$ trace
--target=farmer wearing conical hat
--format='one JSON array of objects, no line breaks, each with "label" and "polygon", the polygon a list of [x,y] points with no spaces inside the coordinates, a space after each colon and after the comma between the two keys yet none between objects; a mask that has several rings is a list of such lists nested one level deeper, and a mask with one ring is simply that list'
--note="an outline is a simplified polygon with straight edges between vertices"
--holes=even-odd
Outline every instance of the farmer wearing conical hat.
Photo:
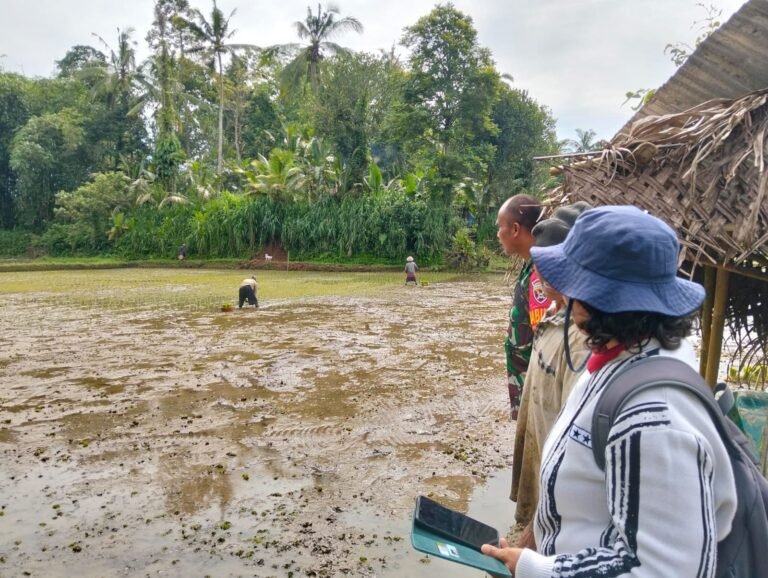
[{"label": "farmer wearing conical hat", "polygon": [[418,270],[418,266],[415,262],[412,256],[408,256],[406,262],[405,269],[406,277],[405,286],[412,282],[415,285],[417,285],[416,272]]}]

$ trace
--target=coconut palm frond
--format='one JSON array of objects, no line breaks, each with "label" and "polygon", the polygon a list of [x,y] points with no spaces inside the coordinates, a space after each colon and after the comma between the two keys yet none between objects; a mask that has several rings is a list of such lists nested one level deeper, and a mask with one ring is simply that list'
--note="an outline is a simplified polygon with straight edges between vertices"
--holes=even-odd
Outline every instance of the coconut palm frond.
[{"label": "coconut palm frond", "polygon": [[179,195],[175,195],[171,194],[173,195],[168,195],[163,198],[158,205],[158,208],[161,208],[169,204],[177,204],[181,205],[190,203],[189,199]]},{"label": "coconut palm frond", "polygon": [[[297,35],[301,40],[305,40],[311,37],[311,33],[303,21],[294,21],[293,26]],[[310,18],[311,16],[311,10],[310,13]]]},{"label": "coconut palm frond", "polygon": [[304,71],[301,75],[294,70],[283,74],[281,83],[284,90],[295,90],[304,86],[303,79],[308,80],[311,86],[316,87],[318,82],[319,72],[319,65],[324,57],[324,52],[335,54],[343,54],[347,50],[337,44],[330,42],[330,38],[342,33],[350,31],[361,33],[363,29],[362,25],[355,17],[346,17],[338,19],[339,8],[329,3],[323,11],[322,4],[317,4],[317,13],[313,13],[312,8],[308,6],[306,20],[293,22],[293,26],[300,40],[305,41],[306,45],[300,50],[286,68],[293,66],[302,66]]},{"label": "coconut palm frond", "polygon": [[321,46],[328,52],[333,55],[345,55],[351,53],[350,49],[343,47],[335,43],[329,42],[323,42]]},{"label": "coconut palm frond", "polygon": [[279,59],[288,57],[289,58],[293,57],[301,50],[302,46],[297,43],[287,43],[289,44],[274,45],[262,48],[260,54],[263,58],[274,58]]},{"label": "coconut palm frond", "polygon": [[280,82],[281,90],[284,94],[293,89],[301,85],[307,74],[309,58],[308,54],[304,50],[284,67],[280,74]]},{"label": "coconut palm frond", "polygon": [[364,28],[360,21],[353,17],[346,17],[336,21],[332,21],[328,22],[325,32],[325,37],[331,37],[337,34],[342,34],[346,32],[351,31],[359,34],[363,32]]}]

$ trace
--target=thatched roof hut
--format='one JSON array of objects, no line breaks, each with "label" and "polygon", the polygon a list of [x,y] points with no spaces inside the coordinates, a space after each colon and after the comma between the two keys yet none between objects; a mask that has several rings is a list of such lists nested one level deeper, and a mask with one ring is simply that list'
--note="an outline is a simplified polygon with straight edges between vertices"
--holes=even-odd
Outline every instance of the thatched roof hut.
[{"label": "thatched roof hut", "polygon": [[585,200],[594,204],[634,204],[664,219],[678,231],[685,250],[680,263],[686,273],[703,281],[709,293],[703,312],[702,372],[712,384],[717,376],[725,320],[741,369],[768,363],[768,157],[768,0],[750,0],[725,24],[707,39],[677,72],[613,139],[605,150],[569,158],[552,171],[564,174],[563,184],[551,195],[555,203]]}]

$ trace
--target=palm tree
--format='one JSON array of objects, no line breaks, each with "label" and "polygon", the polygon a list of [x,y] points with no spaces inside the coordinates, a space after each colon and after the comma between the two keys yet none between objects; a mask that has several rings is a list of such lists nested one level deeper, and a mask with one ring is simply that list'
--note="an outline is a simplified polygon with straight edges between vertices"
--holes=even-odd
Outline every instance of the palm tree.
[{"label": "palm tree", "polygon": [[308,80],[313,88],[317,87],[319,75],[319,63],[324,57],[324,51],[333,55],[347,53],[349,50],[329,40],[333,37],[349,30],[359,33],[363,32],[363,25],[355,17],[345,17],[338,19],[339,8],[330,3],[325,10],[318,4],[317,13],[313,14],[311,7],[307,7],[307,16],[305,20],[294,22],[294,26],[300,39],[306,41],[306,45],[294,44],[283,45],[275,48],[279,51],[293,52],[298,50],[298,54],[287,64],[281,76],[283,87],[290,89],[299,86],[304,79]]},{"label": "palm tree", "polygon": [[135,41],[131,38],[134,31],[131,27],[124,30],[118,28],[117,45],[114,50],[99,34],[93,34],[109,53],[103,59],[95,58],[85,65],[78,75],[87,83],[92,86],[92,92],[104,102],[106,109],[113,118],[114,128],[116,132],[114,162],[116,168],[125,148],[131,146],[125,141],[130,131],[127,123],[129,118],[136,120],[140,119],[139,114],[145,103],[141,88],[143,81],[142,70],[136,65]]},{"label": "palm tree", "polygon": [[102,82],[97,87],[97,91],[103,93],[108,108],[112,109],[118,106],[126,107],[131,99],[131,95],[139,75],[136,64],[135,51],[136,42],[131,37],[134,31],[133,27],[123,30],[117,29],[118,39],[116,51],[99,35],[94,34],[109,52],[107,60],[103,65],[96,64],[105,68],[105,74]]},{"label": "palm tree", "polygon": [[[152,94],[154,98],[158,103],[158,109],[156,113],[158,132],[159,138],[177,130],[178,118],[175,108],[175,99],[180,92],[175,73],[177,62],[171,46],[170,38],[174,31],[173,18],[189,10],[187,0],[156,0],[154,8],[155,19],[152,28],[147,36],[148,45],[156,52],[147,62],[147,82],[145,88],[147,92]],[[154,78],[156,83],[151,83],[148,78]]]},{"label": "palm tree", "polygon": [[596,132],[590,129],[588,130],[576,129],[577,139],[566,139],[561,142],[561,146],[566,152],[575,153],[584,153],[593,151],[600,145],[595,140]]},{"label": "palm tree", "polygon": [[237,44],[228,44],[227,41],[235,34],[236,30],[230,30],[229,23],[236,10],[232,11],[229,16],[225,18],[223,12],[219,9],[215,0],[214,0],[210,22],[198,9],[192,10],[192,20],[180,19],[181,24],[192,32],[198,44],[189,51],[201,54],[210,64],[214,71],[218,73],[219,95],[218,133],[217,173],[221,173],[223,161],[223,123],[224,101],[224,82],[223,57],[228,54],[234,55],[238,50],[257,47],[251,45]]}]

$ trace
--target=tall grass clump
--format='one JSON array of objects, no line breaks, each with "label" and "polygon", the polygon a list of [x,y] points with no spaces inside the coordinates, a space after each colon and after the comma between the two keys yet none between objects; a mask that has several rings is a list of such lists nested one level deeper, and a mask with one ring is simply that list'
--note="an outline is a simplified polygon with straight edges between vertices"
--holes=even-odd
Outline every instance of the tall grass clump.
[{"label": "tall grass clump", "polygon": [[321,257],[330,257],[342,260],[362,255],[378,257],[387,260],[401,260],[408,252],[418,254],[425,261],[438,259],[450,244],[451,236],[458,226],[457,218],[451,208],[405,198],[358,197],[341,200],[327,199],[311,206],[295,206],[286,215],[281,242],[300,258]]},{"label": "tall grass clump", "polygon": [[246,258],[273,244],[281,245],[295,259],[321,259],[344,260],[366,258],[397,262],[412,252],[425,262],[436,261],[451,245],[452,237],[461,224],[452,208],[409,197],[366,196],[339,198],[327,197],[313,203],[225,193],[200,205],[171,205],[162,209],[139,207],[125,221],[121,233],[114,239],[114,253],[129,258],[154,257],[173,257],[178,246],[186,242],[191,255],[200,258]]},{"label": "tall grass clump", "polygon": [[189,243],[193,221],[194,208],[189,205],[171,205],[161,210],[151,207],[144,206],[134,209],[126,219],[121,232],[113,239],[113,251],[116,255],[126,258],[172,258],[176,253],[178,246],[184,242]]}]

